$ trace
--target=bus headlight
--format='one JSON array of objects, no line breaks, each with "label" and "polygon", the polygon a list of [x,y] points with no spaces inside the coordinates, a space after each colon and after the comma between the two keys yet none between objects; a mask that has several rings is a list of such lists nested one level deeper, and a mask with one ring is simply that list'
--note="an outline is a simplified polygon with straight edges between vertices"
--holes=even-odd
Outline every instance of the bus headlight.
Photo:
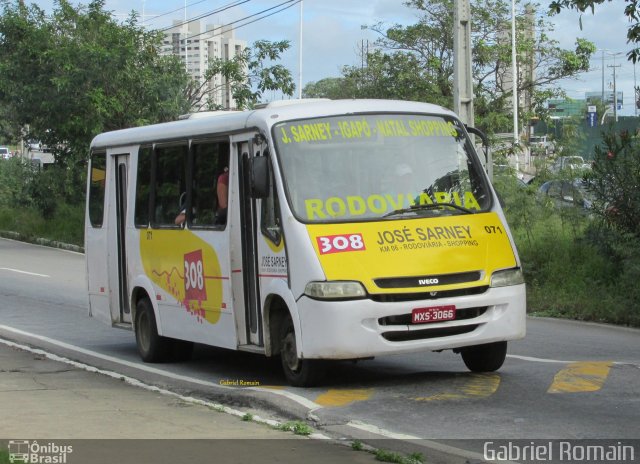
[{"label": "bus headlight", "polygon": [[353,281],[330,281],[328,282],[311,282],[306,285],[304,293],[311,298],[320,299],[354,299],[366,297],[366,291],[361,283]]},{"label": "bus headlight", "polygon": [[525,283],[523,274],[521,268],[515,268],[511,269],[503,270],[494,272],[491,278],[491,287],[503,287],[517,285]]}]

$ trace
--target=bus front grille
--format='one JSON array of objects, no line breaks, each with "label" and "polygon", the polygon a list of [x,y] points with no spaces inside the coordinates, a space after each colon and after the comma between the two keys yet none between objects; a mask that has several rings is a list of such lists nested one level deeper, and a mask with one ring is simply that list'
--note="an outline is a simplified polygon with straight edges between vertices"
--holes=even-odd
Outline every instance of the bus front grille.
[{"label": "bus front grille", "polygon": [[433,300],[443,298],[448,298],[464,296],[477,295],[485,293],[490,288],[487,286],[477,286],[468,288],[442,291],[430,292],[404,293],[382,294],[370,294],[370,299],[377,302],[399,302],[423,300]]},{"label": "bus front grille", "polygon": [[408,331],[403,331],[383,332],[381,335],[387,340],[393,342],[399,342],[429,339],[458,335],[471,332],[477,328],[479,324],[472,325],[427,329]]}]

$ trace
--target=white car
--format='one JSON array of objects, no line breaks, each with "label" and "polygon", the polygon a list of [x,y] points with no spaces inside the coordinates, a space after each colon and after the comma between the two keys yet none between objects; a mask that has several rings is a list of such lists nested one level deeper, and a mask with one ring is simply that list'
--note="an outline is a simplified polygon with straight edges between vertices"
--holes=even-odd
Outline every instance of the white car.
[{"label": "white car", "polygon": [[584,158],[580,156],[562,156],[564,157],[559,157],[551,167],[550,170],[555,173],[566,170],[581,170],[590,169],[591,166],[585,162]]},{"label": "white car", "polygon": [[6,147],[0,147],[0,158],[5,159],[9,159],[11,156],[12,155],[10,150]]}]

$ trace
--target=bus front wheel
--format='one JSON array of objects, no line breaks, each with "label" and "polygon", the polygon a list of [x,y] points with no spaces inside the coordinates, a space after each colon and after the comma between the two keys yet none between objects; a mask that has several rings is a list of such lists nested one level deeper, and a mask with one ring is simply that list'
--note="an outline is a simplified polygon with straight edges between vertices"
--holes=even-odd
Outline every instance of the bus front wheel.
[{"label": "bus front wheel", "polygon": [[152,363],[165,361],[170,353],[170,344],[171,340],[161,336],[158,334],[155,316],[152,306],[148,299],[144,299],[139,300],[136,306],[135,325],[135,332],[137,348],[140,356],[143,361]]},{"label": "bus front wheel", "polygon": [[464,348],[460,352],[463,360],[468,369],[473,372],[492,372],[498,370],[503,364],[505,360],[507,351],[507,341],[499,342],[473,346]]},{"label": "bus front wheel", "polygon": [[318,383],[324,372],[324,363],[319,360],[300,359],[297,354],[297,347],[295,333],[293,323],[290,317],[287,316],[280,327],[280,356],[283,371],[287,380],[292,386],[301,387],[308,387],[313,386]]}]

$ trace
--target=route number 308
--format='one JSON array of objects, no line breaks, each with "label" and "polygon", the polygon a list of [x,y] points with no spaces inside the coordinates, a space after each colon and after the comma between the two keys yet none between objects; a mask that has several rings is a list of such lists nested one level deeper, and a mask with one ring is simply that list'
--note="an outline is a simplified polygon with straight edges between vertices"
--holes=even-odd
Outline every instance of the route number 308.
[{"label": "route number 308", "polygon": [[362,235],[363,234],[357,234],[332,235],[330,236],[318,236],[317,241],[320,254],[326,254],[342,252],[359,251],[366,250]]},{"label": "route number 308", "polygon": [[192,289],[196,289],[201,290],[204,286],[203,264],[201,260],[195,262],[184,261],[185,271],[185,289],[188,291]]},{"label": "route number 308", "polygon": [[185,295],[186,299],[204,301],[207,299],[206,294],[204,261],[203,258],[202,250],[197,250],[184,255],[184,279]]}]

